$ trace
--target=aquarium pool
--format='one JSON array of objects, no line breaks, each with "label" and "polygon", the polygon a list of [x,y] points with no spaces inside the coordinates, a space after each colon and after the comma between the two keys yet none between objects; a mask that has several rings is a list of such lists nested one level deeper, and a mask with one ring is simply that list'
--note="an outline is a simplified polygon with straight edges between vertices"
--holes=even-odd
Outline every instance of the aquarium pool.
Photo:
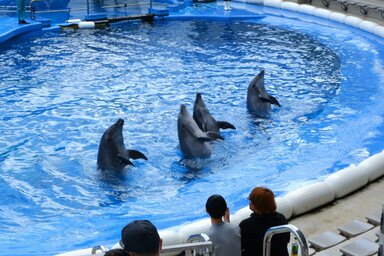
[{"label": "aquarium pool", "polygon": [[[383,149],[384,45],[383,39],[343,25],[315,19],[311,22],[265,14],[261,7],[255,7],[258,15],[251,19],[166,19],[148,23],[134,22],[119,24],[100,30],[66,31],[59,33],[46,33],[41,37],[4,46],[0,53],[0,133],[0,241],[0,254],[47,255],[100,244],[109,246],[118,241],[121,227],[133,219],[149,219],[162,229],[205,217],[204,203],[209,194],[219,193],[224,196],[233,212],[247,205],[247,195],[254,186],[269,186],[278,196],[316,181],[350,164],[359,162]],[[222,131],[225,140],[213,143],[213,156],[205,160],[182,160],[177,137],[177,116],[181,104],[185,103],[191,114],[196,92],[201,92],[214,118],[233,123],[237,129]],[[147,155],[149,161],[135,160],[135,165],[118,174],[96,170],[98,144],[103,132],[119,118],[125,119],[124,132],[126,148],[134,148]],[[247,85],[262,68],[266,73],[266,88],[281,102],[282,108],[274,108],[269,119],[256,118],[247,112],[245,102]],[[195,12],[210,12],[208,7],[196,7],[180,13]]]}]

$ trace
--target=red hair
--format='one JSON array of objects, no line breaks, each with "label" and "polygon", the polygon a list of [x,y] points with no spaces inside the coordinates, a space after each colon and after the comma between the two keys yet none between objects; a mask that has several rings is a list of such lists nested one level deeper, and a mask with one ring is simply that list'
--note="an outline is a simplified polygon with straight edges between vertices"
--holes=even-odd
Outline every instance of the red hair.
[{"label": "red hair", "polygon": [[248,198],[254,206],[258,213],[262,214],[266,214],[273,213],[276,211],[276,205],[274,197],[275,197],[273,191],[267,188],[261,187],[255,187],[251,192],[248,197]]}]

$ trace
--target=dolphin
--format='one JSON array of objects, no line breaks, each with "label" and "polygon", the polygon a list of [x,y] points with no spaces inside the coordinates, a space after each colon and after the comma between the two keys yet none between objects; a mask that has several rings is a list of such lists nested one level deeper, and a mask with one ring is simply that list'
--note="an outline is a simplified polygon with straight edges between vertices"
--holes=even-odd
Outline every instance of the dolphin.
[{"label": "dolphin", "polygon": [[219,139],[223,139],[223,137],[219,134],[215,132],[205,132],[201,130],[195,121],[192,117],[188,112],[185,105],[182,103],[178,117],[178,135],[180,147],[185,159],[186,158],[196,158],[194,157],[203,158],[209,158],[211,155],[211,145],[207,142]]},{"label": "dolphin", "polygon": [[207,132],[209,131],[219,133],[220,128],[223,129],[236,129],[235,126],[228,122],[222,121],[217,121],[213,118],[205,104],[202,98],[202,97],[201,93],[197,93],[196,98],[193,109],[193,118],[196,122],[199,127],[202,131]]},{"label": "dolphin", "polygon": [[268,116],[271,109],[271,104],[278,105],[276,106],[282,107],[276,98],[268,94],[265,88],[264,83],[264,70],[262,70],[250,83],[248,87],[247,98],[247,107],[250,113],[263,116]]},{"label": "dolphin", "polygon": [[121,171],[128,165],[135,166],[130,160],[130,158],[135,159],[143,159],[148,160],[146,156],[142,153],[136,150],[127,150],[124,144],[124,140],[122,132],[124,121],[123,119],[118,119],[115,123],[106,130],[100,140],[97,162],[98,169],[105,170]]}]

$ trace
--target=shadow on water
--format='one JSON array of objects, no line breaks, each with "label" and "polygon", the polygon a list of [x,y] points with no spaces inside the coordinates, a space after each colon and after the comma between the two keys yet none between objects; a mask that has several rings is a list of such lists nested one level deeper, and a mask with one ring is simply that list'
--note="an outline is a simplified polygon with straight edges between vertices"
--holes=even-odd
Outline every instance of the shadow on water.
[{"label": "shadow on water", "polygon": [[249,132],[252,137],[255,136],[259,136],[261,135],[265,137],[269,140],[271,136],[268,131],[270,127],[276,125],[271,115],[275,114],[273,112],[272,114],[268,116],[264,116],[256,115],[252,113],[248,112],[248,126]]},{"label": "shadow on water", "polygon": [[182,159],[178,161],[174,161],[171,166],[172,174],[173,177],[178,180],[187,184],[194,181],[201,179],[209,175],[211,171],[210,164],[211,160],[209,159],[201,159],[197,158],[195,159]]},{"label": "shadow on water", "polygon": [[125,169],[119,172],[115,171],[106,170],[102,171],[103,170],[97,170],[98,174],[97,175],[97,179],[99,182],[99,188],[104,191],[105,199],[100,201],[99,205],[102,207],[108,207],[108,206],[121,204],[127,200],[127,198],[134,198],[131,194],[135,187],[131,185],[128,177],[127,176],[127,172],[130,170]]}]

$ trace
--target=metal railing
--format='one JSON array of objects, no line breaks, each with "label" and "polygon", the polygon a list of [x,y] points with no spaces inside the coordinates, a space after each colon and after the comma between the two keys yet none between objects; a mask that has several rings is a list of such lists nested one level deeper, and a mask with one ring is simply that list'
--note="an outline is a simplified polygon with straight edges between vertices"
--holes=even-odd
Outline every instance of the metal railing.
[{"label": "metal railing", "polygon": [[381,214],[380,223],[379,242],[378,256],[384,256],[384,203],[382,206],[382,210]]},{"label": "metal railing", "polygon": [[[30,17],[31,19],[35,19],[37,14],[61,13],[67,13],[67,17],[69,20],[70,14],[81,12],[87,15],[91,14],[92,5],[89,0],[85,1],[83,6],[79,6],[75,8],[67,8],[50,10],[45,8],[41,10],[35,3],[47,3],[47,0],[31,0],[29,5]],[[104,4],[103,0],[100,7],[107,12],[108,9],[122,9],[126,16],[128,13],[128,9],[133,7],[137,7],[148,6],[150,9],[152,6],[152,0],[138,0],[134,1],[129,1],[126,3]]]},{"label": "metal railing", "polygon": [[30,3],[29,10],[30,8],[30,17],[31,19],[35,19],[36,18],[35,14],[40,13],[54,13],[63,12],[67,13],[68,19],[70,14],[70,9],[52,10],[43,10],[37,11],[34,6],[34,3],[41,2],[46,2],[46,0],[31,0]]},{"label": "metal railing", "polygon": [[304,235],[298,228],[293,225],[289,224],[288,225],[284,225],[272,227],[268,229],[264,237],[263,246],[263,256],[270,256],[271,250],[271,246],[272,236],[278,234],[290,232],[291,233],[296,237],[297,237],[298,241],[301,251],[301,256],[308,256],[309,254],[308,245]]},{"label": "metal railing", "polygon": [[161,255],[165,256],[170,255],[178,255],[182,252],[185,252],[184,256],[209,256],[213,255],[214,249],[213,245],[211,241],[209,241],[209,237],[205,234],[195,234],[197,235],[192,235],[188,238],[187,243],[183,244],[179,244],[167,246],[163,246],[162,250]]}]

